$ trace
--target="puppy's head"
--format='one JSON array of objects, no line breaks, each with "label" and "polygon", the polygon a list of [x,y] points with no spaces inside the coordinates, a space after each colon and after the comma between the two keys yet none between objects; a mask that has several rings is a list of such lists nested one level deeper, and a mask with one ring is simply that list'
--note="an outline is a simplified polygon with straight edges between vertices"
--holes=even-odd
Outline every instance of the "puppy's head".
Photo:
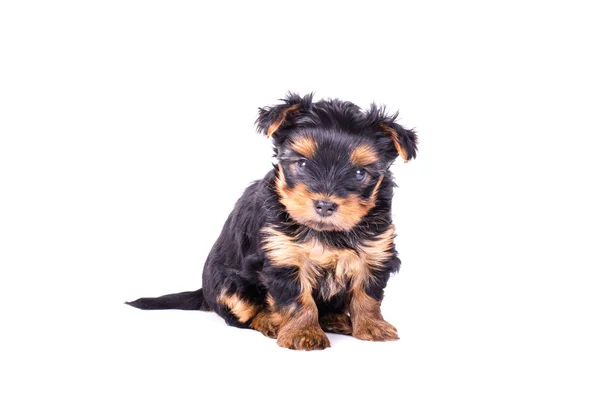
[{"label": "puppy's head", "polygon": [[405,162],[416,157],[417,139],[414,131],[405,129],[395,122],[396,115],[387,115],[384,109],[372,105],[370,109],[364,111],[352,103],[338,100],[323,100],[313,103],[311,94],[303,97],[290,93],[281,105],[259,109],[259,116],[256,124],[259,131],[274,140],[276,156],[278,160],[276,188],[280,201],[295,221],[318,231],[348,231],[357,226],[375,205],[380,187],[391,163],[400,155]]}]

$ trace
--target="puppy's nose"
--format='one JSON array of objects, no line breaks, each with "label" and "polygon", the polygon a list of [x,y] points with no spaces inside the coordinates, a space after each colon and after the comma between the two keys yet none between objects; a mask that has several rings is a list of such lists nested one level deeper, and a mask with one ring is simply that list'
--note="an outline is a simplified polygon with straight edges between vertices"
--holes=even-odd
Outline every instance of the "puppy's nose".
[{"label": "puppy's nose", "polygon": [[337,204],[327,201],[319,200],[314,202],[315,208],[317,213],[321,216],[326,217],[330,216],[334,213],[337,208]]}]

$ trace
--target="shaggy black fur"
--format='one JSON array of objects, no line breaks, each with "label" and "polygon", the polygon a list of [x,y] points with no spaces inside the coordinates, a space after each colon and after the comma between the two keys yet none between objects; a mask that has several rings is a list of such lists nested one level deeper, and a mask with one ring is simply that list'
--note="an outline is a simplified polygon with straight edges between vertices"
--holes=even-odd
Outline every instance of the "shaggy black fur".
[{"label": "shaggy black fur", "polygon": [[[352,103],[335,99],[313,102],[312,95],[302,96],[290,93],[279,105],[258,109],[257,130],[273,139],[277,165],[262,179],[251,184],[236,204],[206,260],[200,290],[154,298],[142,298],[127,304],[143,309],[215,310],[229,325],[254,328],[270,336],[276,336],[280,345],[288,348],[309,350],[327,347],[329,343],[321,330],[341,329],[361,339],[376,340],[396,340],[395,329],[381,318],[379,307],[390,274],[401,267],[394,246],[391,213],[393,182],[390,166],[401,152],[406,162],[417,155],[417,138],[415,132],[404,128],[395,122],[397,114],[388,115],[385,110],[374,105],[364,111]],[[315,316],[322,319],[326,315],[335,315],[341,323],[315,326]],[[333,214],[317,213],[319,199],[333,205]],[[344,257],[354,258],[356,265],[341,264]]]}]

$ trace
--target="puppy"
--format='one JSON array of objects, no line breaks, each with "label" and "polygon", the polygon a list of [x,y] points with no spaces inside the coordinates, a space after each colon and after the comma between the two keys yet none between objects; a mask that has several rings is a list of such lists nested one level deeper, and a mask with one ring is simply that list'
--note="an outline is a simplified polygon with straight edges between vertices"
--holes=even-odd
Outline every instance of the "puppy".
[{"label": "puppy", "polygon": [[278,345],[289,349],[306,350],[324,349],[331,345],[325,332],[351,335],[362,340],[389,341],[398,339],[396,328],[383,319],[380,308],[389,275],[399,270],[400,263],[394,244],[395,230],[391,216],[393,182],[390,166],[399,155],[405,163],[417,156],[417,136],[413,130],[406,129],[395,122],[397,115],[387,115],[384,109],[373,105],[365,111],[352,103],[336,99],[313,102],[312,94],[302,97],[291,93],[278,105],[260,109],[256,124],[259,132],[273,139],[277,164],[262,180],[256,181],[247,188],[229,216],[205,263],[201,290],[168,295],[157,298],[141,298],[127,304],[142,309],[176,309],[215,311],[230,325],[242,328],[251,328],[277,340]]}]

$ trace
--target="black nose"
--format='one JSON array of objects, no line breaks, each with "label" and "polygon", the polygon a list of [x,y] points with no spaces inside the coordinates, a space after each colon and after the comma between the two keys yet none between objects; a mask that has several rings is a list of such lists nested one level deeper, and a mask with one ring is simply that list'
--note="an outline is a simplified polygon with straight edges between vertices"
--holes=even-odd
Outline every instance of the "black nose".
[{"label": "black nose", "polygon": [[326,201],[319,200],[314,202],[315,208],[317,213],[321,216],[326,217],[330,216],[334,213],[337,208],[337,204],[327,201]]}]

